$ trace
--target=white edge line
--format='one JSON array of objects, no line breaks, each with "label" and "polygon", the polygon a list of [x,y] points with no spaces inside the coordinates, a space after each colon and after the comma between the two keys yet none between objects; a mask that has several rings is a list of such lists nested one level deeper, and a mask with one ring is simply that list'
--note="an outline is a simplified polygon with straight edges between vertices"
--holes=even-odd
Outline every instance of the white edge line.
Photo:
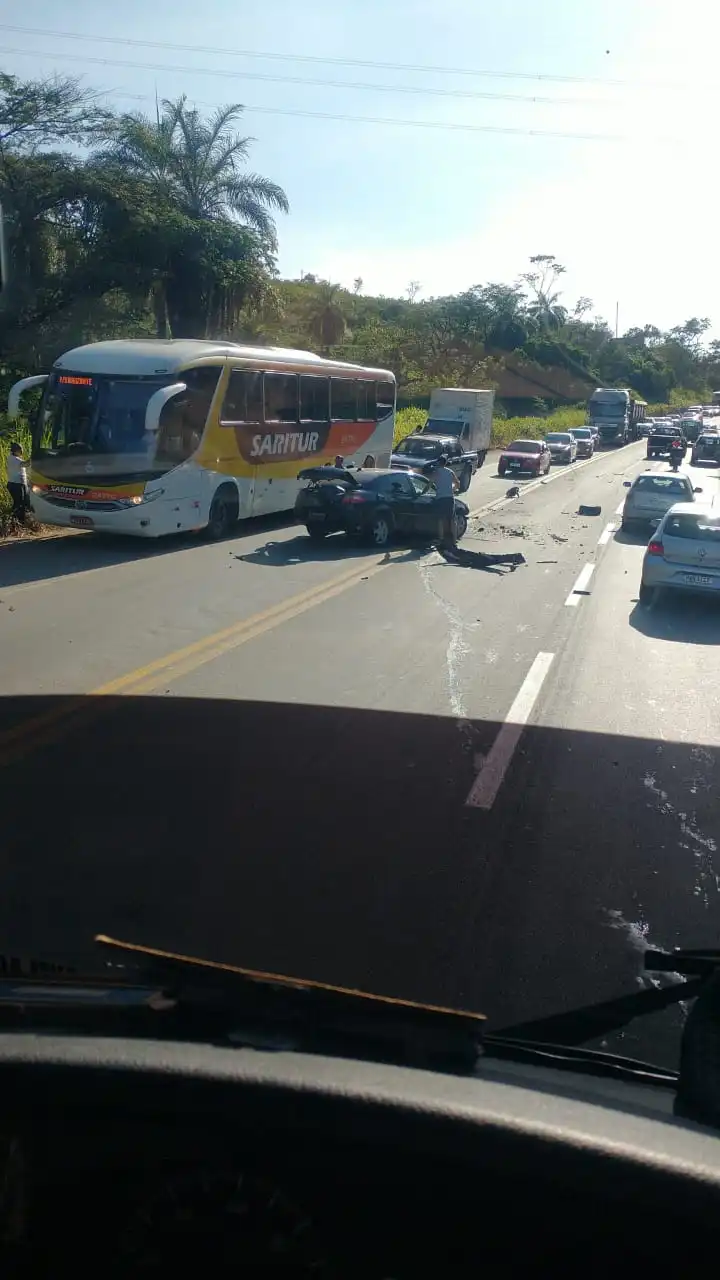
[{"label": "white edge line", "polygon": [[481,768],[476,777],[465,802],[466,806],[487,810],[491,810],[523,731],[528,721],[554,658],[553,653],[539,652],[536,657]]},{"label": "white edge line", "polygon": [[598,545],[603,546],[607,544],[616,530],[616,527],[614,523],[609,523],[605,528],[598,540]]},{"label": "white edge line", "polygon": [[566,607],[577,607],[580,600],[589,583],[595,568],[594,564],[588,563],[582,569],[572,589],[565,602]]},{"label": "white edge line", "polygon": [[615,515],[618,516],[622,514],[624,507],[625,503],[625,499],[623,499],[618,506],[615,512]]}]

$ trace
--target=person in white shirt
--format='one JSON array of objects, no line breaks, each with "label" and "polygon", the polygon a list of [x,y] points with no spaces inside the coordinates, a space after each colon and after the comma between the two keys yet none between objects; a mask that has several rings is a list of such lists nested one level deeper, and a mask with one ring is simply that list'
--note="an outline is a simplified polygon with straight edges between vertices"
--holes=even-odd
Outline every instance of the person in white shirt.
[{"label": "person in white shirt", "polygon": [[7,488],[13,503],[13,517],[23,524],[30,506],[28,480],[26,462],[23,456],[21,444],[14,442],[10,446],[10,450],[7,461]]},{"label": "person in white shirt", "polygon": [[441,544],[455,544],[454,527],[454,493],[459,490],[459,484],[453,472],[447,465],[447,459],[446,455],[440,455],[433,469],[431,477],[436,491],[439,528],[439,540]]}]

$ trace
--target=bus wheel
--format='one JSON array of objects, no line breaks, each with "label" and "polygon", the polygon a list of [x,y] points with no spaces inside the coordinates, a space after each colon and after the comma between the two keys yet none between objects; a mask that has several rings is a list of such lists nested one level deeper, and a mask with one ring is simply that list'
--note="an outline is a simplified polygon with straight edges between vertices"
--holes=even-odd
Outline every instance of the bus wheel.
[{"label": "bus wheel", "polygon": [[208,522],[205,532],[208,539],[213,540],[220,540],[228,534],[232,526],[237,520],[239,512],[237,495],[229,485],[218,490],[214,495],[211,505]]}]

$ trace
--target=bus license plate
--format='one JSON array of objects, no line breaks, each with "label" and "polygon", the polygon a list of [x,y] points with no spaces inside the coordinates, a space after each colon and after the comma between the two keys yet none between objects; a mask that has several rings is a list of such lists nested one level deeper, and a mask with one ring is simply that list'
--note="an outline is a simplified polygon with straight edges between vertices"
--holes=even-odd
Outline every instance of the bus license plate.
[{"label": "bus license plate", "polygon": [[76,527],[88,528],[93,527],[94,523],[92,518],[88,516],[70,515],[70,524]]}]

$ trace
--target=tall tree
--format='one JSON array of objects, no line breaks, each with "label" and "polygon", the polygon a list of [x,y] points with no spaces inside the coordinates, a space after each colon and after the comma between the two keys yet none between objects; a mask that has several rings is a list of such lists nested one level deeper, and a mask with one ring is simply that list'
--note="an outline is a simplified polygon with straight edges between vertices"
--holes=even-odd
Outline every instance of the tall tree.
[{"label": "tall tree", "polygon": [[[151,296],[159,334],[164,336],[168,322],[172,336],[199,336],[234,328],[243,307],[253,297],[259,300],[274,268],[272,255],[276,247],[276,230],[271,211],[288,211],[287,196],[276,183],[244,169],[252,139],[237,134],[232,127],[243,109],[238,103],[220,109],[207,121],[181,97],[176,102],[165,100],[156,120],[134,113],[107,124],[105,148],[93,158],[96,171],[108,177],[118,174],[135,183],[145,196],[143,217],[149,221],[151,233],[165,222],[168,234],[165,246],[158,246]],[[152,203],[156,203],[160,215],[153,214]]]},{"label": "tall tree", "polygon": [[528,311],[542,329],[558,329],[567,319],[567,309],[560,303],[561,292],[554,287],[558,277],[565,272],[565,267],[558,262],[554,255],[542,254],[530,258],[532,270],[521,275],[521,279],[531,290],[531,299],[528,305]]},{"label": "tall tree", "polygon": [[288,198],[281,187],[265,177],[244,171],[252,138],[242,136],[232,129],[244,109],[239,103],[219,108],[207,121],[181,97],[176,101],[164,100],[161,113],[155,121],[141,114],[125,114],[107,128],[107,152],[112,162],[151,185],[192,219],[234,219],[258,231],[274,249],[276,245],[276,230],[271,211],[289,212]]},{"label": "tall tree", "polygon": [[310,300],[308,316],[310,337],[319,344],[323,353],[328,353],[331,348],[340,344],[346,336],[347,324],[340,285],[323,282],[316,289]]}]

